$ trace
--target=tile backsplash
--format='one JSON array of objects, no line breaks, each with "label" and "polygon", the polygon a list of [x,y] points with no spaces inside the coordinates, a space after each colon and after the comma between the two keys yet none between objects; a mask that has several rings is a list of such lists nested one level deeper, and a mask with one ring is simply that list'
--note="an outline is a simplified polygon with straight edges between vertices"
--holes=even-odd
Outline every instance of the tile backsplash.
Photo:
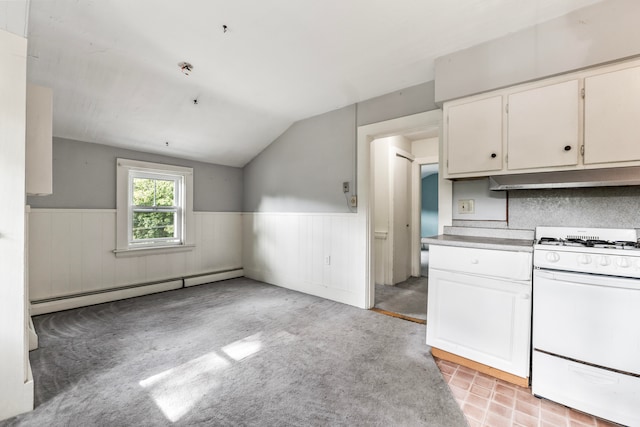
[{"label": "tile backsplash", "polygon": [[614,187],[526,190],[516,190],[508,192],[508,227],[518,229],[533,229],[537,226],[569,226],[615,228],[640,228],[640,186],[629,186],[627,187]]}]

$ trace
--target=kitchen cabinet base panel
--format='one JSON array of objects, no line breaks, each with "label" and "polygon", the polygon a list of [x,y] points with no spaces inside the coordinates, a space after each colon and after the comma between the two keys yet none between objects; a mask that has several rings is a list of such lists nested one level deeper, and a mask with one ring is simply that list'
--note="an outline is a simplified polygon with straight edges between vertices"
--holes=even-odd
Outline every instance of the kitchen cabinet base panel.
[{"label": "kitchen cabinet base panel", "polygon": [[434,347],[431,347],[431,355],[440,359],[445,360],[473,369],[477,371],[499,379],[522,387],[529,387],[529,377],[520,377],[515,375],[463,357],[457,355]]}]

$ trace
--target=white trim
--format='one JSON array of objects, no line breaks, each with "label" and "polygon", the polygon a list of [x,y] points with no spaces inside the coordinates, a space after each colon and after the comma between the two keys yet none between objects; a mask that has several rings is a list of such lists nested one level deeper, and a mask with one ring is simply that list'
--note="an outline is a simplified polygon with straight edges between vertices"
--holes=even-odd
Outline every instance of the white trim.
[{"label": "white trim", "polygon": [[299,212],[273,212],[264,211],[260,212],[242,212],[243,215],[268,215],[291,216],[334,216],[355,215],[356,212]]},{"label": "white trim", "polygon": [[100,208],[96,209],[72,208],[37,208],[31,207],[30,213],[81,213],[89,211],[96,213],[115,213],[118,211],[115,209],[104,209]]},{"label": "white trim", "polygon": [[[374,139],[378,138],[406,133],[412,129],[422,129],[426,126],[439,127],[442,135],[442,110],[436,110],[358,127],[357,136],[357,182],[359,205],[357,215],[366,228],[365,239],[365,308],[372,308],[375,302],[375,263],[373,245],[375,235],[371,212],[373,208],[373,195],[371,191],[374,170],[373,169],[371,143]],[[439,189],[439,228],[451,224],[451,185],[440,178]],[[440,177],[442,176],[443,168],[442,162],[439,162]],[[440,136],[440,154],[442,147],[442,140]]]},{"label": "white trim", "polygon": [[[45,213],[83,213],[87,212],[98,213],[117,213],[117,209],[91,208],[38,208],[30,207],[30,212]],[[242,214],[245,212],[237,211],[230,212],[226,211],[222,212],[216,211],[193,211],[193,215],[202,215],[213,214],[224,215],[226,214],[231,215],[235,215]]]},{"label": "white trim", "polygon": [[126,257],[143,256],[160,254],[189,251],[193,250],[196,246],[193,244],[189,245],[176,245],[160,246],[138,247],[131,248],[125,249],[114,249],[113,252],[117,258]]}]

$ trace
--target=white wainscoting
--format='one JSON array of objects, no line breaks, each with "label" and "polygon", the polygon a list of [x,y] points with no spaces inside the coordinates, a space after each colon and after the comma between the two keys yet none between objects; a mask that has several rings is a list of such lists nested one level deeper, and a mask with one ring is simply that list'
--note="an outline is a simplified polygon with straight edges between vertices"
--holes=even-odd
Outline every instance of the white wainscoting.
[{"label": "white wainscoting", "polygon": [[362,217],[355,214],[285,213],[244,213],[243,218],[243,264],[245,276],[283,287],[363,308],[366,306],[365,284],[366,249],[364,235],[366,228]]},{"label": "white wainscoting", "polygon": [[[116,210],[78,209],[32,209],[29,218],[29,292],[31,301],[35,301],[104,291],[125,286],[154,282],[169,282],[178,278],[228,270],[237,270],[235,277],[242,276],[242,234],[242,213],[194,212],[195,249],[189,251],[117,258],[113,252],[116,242]],[[197,280],[192,279],[189,284],[198,284]],[[227,273],[223,278],[231,277]],[[150,287],[148,293],[154,292]]]}]

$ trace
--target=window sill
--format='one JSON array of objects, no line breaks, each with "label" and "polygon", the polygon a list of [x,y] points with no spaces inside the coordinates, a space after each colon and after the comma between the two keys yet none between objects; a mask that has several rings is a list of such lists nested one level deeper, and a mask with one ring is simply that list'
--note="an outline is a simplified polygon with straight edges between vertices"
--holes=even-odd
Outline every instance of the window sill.
[{"label": "window sill", "polygon": [[126,249],[117,249],[113,250],[113,252],[117,258],[131,257],[152,255],[169,253],[190,251],[196,248],[194,244],[187,244],[185,245],[157,246],[149,247],[145,247]]}]

